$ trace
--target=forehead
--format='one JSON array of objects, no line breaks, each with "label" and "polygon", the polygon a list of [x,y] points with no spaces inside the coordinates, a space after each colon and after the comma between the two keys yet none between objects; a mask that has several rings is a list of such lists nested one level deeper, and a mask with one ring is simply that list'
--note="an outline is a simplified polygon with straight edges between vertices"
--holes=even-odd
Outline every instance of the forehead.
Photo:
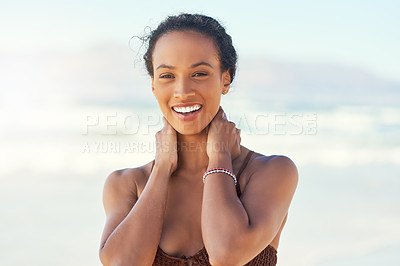
[{"label": "forehead", "polygon": [[219,59],[218,52],[214,43],[213,39],[200,33],[189,31],[175,31],[162,35],[156,43],[153,53],[153,66],[155,67],[160,64],[166,64],[176,66],[188,66],[198,62],[206,62],[212,65],[219,66]]}]

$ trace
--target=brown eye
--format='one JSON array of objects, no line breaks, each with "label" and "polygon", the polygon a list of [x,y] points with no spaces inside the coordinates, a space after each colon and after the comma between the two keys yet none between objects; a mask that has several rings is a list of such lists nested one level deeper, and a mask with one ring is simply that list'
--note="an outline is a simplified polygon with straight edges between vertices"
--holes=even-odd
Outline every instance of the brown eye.
[{"label": "brown eye", "polygon": [[194,77],[200,77],[207,76],[207,73],[201,72],[196,72],[198,73],[194,73],[193,76]]},{"label": "brown eye", "polygon": [[169,79],[173,78],[173,75],[169,74],[164,74],[160,75],[160,78],[163,79]]}]

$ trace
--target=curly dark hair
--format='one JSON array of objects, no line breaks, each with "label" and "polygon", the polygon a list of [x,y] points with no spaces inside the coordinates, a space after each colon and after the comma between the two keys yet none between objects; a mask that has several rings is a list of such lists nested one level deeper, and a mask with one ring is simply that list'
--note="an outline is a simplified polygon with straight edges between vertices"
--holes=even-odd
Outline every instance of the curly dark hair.
[{"label": "curly dark hair", "polygon": [[188,30],[200,33],[209,37],[212,38],[217,48],[222,72],[229,70],[232,84],[236,71],[237,57],[236,49],[233,46],[231,36],[226,33],[225,29],[216,19],[200,14],[191,14],[184,13],[174,16],[169,16],[154,30],[147,37],[148,43],[147,50],[143,57],[145,61],[146,68],[150,76],[154,76],[154,71],[152,61],[153,50],[158,39],[165,34],[174,31],[183,31]]}]

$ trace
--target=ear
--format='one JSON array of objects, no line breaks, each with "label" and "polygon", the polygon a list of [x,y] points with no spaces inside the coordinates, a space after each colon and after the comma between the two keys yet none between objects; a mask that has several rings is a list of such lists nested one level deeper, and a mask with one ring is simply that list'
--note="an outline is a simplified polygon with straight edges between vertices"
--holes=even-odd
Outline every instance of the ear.
[{"label": "ear", "polygon": [[222,90],[222,94],[225,95],[227,94],[230,88],[231,80],[231,78],[229,70],[225,71],[222,75],[222,79],[223,85]]}]

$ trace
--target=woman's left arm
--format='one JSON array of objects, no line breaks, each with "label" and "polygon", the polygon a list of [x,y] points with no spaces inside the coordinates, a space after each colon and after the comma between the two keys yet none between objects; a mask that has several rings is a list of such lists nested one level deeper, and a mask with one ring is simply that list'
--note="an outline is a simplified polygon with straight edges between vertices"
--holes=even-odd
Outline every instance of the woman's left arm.
[{"label": "woman's left arm", "polygon": [[[244,265],[264,249],[273,239],[277,233],[287,213],[298,182],[298,175],[296,165],[286,156],[275,156],[271,158],[263,157],[257,163],[257,167],[252,174],[239,200],[233,180],[229,175],[222,173],[214,173],[208,176],[204,185],[201,220],[203,239],[206,248],[212,265]],[[210,154],[209,161],[209,169],[216,167],[222,167],[232,171],[232,161],[230,152],[215,152]]]}]

